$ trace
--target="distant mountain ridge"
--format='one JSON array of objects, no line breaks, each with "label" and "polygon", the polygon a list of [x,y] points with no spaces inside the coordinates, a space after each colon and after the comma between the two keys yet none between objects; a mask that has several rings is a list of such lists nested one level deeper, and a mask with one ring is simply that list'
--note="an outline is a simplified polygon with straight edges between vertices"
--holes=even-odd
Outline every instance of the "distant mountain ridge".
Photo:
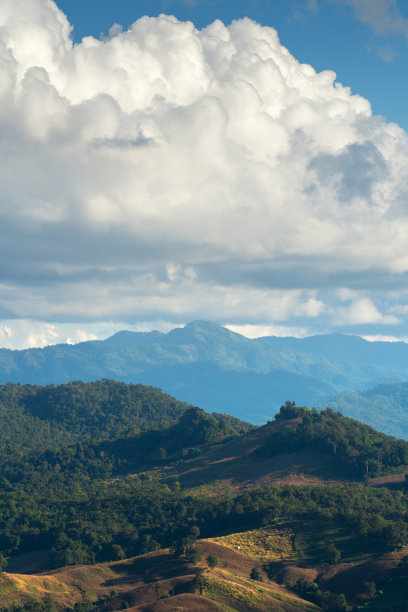
[{"label": "distant mountain ridge", "polygon": [[408,439],[408,382],[388,382],[375,385],[365,390],[341,394],[322,404],[320,408],[329,407],[345,415],[369,424],[378,430],[394,436]]},{"label": "distant mountain ridge", "polygon": [[[0,385],[9,382],[43,385],[64,383],[72,380],[95,381],[104,378],[131,383],[140,383],[156,386],[182,400],[210,411],[224,412],[258,424],[272,417],[286,399],[311,406],[324,404],[340,394],[364,390],[387,381],[400,382],[408,379],[408,343],[368,342],[359,337],[336,334],[298,338],[267,337],[250,339],[214,323],[196,320],[182,328],[175,328],[168,333],[120,331],[106,340],[85,342],[75,345],[59,345],[19,351],[0,349]],[[407,425],[393,430],[394,435],[408,436],[408,419]]]}]

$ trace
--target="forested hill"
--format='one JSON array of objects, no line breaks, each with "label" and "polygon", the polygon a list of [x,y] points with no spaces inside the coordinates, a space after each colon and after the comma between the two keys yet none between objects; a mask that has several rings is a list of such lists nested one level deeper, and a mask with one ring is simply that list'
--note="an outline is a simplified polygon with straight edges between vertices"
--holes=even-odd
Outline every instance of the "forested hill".
[{"label": "forested hill", "polygon": [[[74,380],[94,381],[105,378],[126,382],[157,386],[181,400],[211,411],[225,412],[254,423],[264,423],[287,398],[312,406],[321,404],[342,393],[365,389],[384,380],[408,380],[408,343],[368,342],[359,337],[337,335],[319,336],[303,339],[274,337],[250,339],[211,322],[195,321],[182,328],[176,328],[165,334],[158,332],[140,333],[123,331],[103,341],[86,342],[75,345],[59,345],[19,351],[0,349],[0,383],[12,382],[26,384],[59,384]],[[392,431],[397,435],[408,436],[408,420],[398,431]],[[375,418],[371,421],[371,414],[366,414],[366,421],[374,426]]]},{"label": "forested hill", "polygon": [[[57,386],[51,385],[44,387],[31,385],[7,384],[0,387],[0,428],[1,432],[0,455],[26,454],[29,450],[43,451],[49,448],[59,448],[94,440],[98,442],[137,435],[148,430],[163,430],[177,423],[183,414],[191,407],[187,404],[179,401],[155,388],[141,385],[126,384],[110,380],[103,380],[91,383],[73,382]],[[249,425],[227,415],[217,415],[218,420],[223,423],[224,430],[233,433],[249,431]]]},{"label": "forested hill", "polygon": [[284,453],[291,453],[306,449],[321,452],[336,459],[351,477],[363,478],[374,477],[408,466],[408,442],[383,434],[368,426],[346,417],[330,409],[319,412],[315,409],[309,410],[305,407],[297,407],[294,402],[286,402],[275,417],[275,422],[288,422],[291,426],[283,428],[271,428],[271,432],[265,436],[265,441],[256,451],[257,456],[264,459]]}]

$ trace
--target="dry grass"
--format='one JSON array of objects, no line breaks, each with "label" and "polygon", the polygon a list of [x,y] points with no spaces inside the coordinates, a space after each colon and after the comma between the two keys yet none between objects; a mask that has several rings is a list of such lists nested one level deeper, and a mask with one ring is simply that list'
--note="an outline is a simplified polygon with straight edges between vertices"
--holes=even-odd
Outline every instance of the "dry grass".
[{"label": "dry grass", "polygon": [[291,531],[287,529],[280,530],[269,528],[263,528],[241,533],[237,533],[215,538],[210,538],[206,540],[226,547],[238,552],[248,559],[265,563],[272,561],[289,560],[294,558],[295,552],[293,546],[293,535]]},{"label": "dry grass", "polygon": [[102,587],[106,580],[115,575],[107,563],[93,566],[76,566],[64,568],[45,574],[12,574],[4,573],[2,578],[13,584],[13,588],[8,591],[0,590],[1,596],[1,604],[8,602],[11,598],[17,600],[26,595],[32,596],[38,599],[42,599],[49,594],[59,607],[71,607],[83,598],[84,593],[91,595],[108,593],[109,589]]},{"label": "dry grass", "polygon": [[[221,542],[199,541],[198,545],[203,551],[203,558],[213,553],[219,560],[218,566],[210,570],[205,562],[195,568],[174,557],[168,550],[157,551],[124,561],[88,566],[74,566],[35,575],[3,574],[4,590],[0,600],[0,607],[7,607],[15,601],[23,601],[25,596],[29,595],[40,601],[49,594],[59,610],[71,608],[84,598],[93,601],[108,594],[114,589],[119,594],[110,604],[112,610],[121,608],[122,604],[136,611],[163,612],[167,610],[177,610],[189,612],[247,611],[262,612],[271,611],[292,612],[312,608],[283,587],[267,580],[266,574],[262,572],[264,582],[257,582],[249,579],[252,567],[259,566],[264,559],[279,558],[283,555],[292,554],[291,535],[287,530],[258,529],[244,534],[226,537],[228,544],[220,538]],[[197,572],[203,579],[202,594],[190,591]],[[161,589],[164,598],[158,598],[157,589]]]},{"label": "dry grass", "polygon": [[221,603],[228,605],[239,611],[243,611],[252,610],[258,612],[282,612],[286,610],[315,609],[315,606],[311,605],[295,596],[289,597],[282,597],[278,592],[268,585],[251,581],[235,581],[227,580],[220,576],[209,573],[201,577],[202,583],[203,594],[215,599]]},{"label": "dry grass", "polygon": [[[149,611],[156,612],[223,612],[224,608],[212,601],[202,596],[191,594],[182,594],[170,598],[161,600],[156,603],[149,606]],[[140,610],[140,606],[136,609]]]}]

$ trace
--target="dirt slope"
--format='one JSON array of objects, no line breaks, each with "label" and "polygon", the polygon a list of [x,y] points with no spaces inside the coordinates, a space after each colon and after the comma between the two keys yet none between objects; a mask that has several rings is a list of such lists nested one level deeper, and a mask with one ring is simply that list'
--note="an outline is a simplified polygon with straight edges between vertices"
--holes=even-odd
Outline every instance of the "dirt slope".
[{"label": "dirt slope", "polygon": [[[283,587],[269,580],[262,570],[262,564],[230,548],[208,541],[200,541],[196,543],[202,552],[202,562],[195,566],[187,563],[184,558],[176,559],[169,550],[157,551],[121,562],[100,564],[92,566],[77,566],[62,568],[47,573],[31,574],[18,574],[4,573],[0,577],[0,607],[6,608],[14,602],[29,597],[42,601],[46,595],[51,596],[58,609],[71,608],[84,598],[97,603],[97,609],[106,612],[125,607],[143,612],[173,610],[216,612],[226,607],[243,612],[274,610],[284,612],[295,612],[314,608]],[[249,577],[253,566],[259,567],[264,582],[251,581]],[[219,564],[213,568],[208,567],[206,559],[211,554],[217,558]]]},{"label": "dirt slope", "polygon": [[337,484],[348,480],[345,474],[334,457],[323,453],[304,450],[294,453],[281,454],[266,460],[261,460],[253,453],[263,444],[272,432],[294,427],[299,419],[288,421],[273,421],[240,438],[228,442],[184,462],[158,470],[166,482],[179,481],[183,487],[199,494],[218,494],[228,490],[234,493],[251,488],[257,488],[284,483],[297,484],[310,484],[314,483]]}]

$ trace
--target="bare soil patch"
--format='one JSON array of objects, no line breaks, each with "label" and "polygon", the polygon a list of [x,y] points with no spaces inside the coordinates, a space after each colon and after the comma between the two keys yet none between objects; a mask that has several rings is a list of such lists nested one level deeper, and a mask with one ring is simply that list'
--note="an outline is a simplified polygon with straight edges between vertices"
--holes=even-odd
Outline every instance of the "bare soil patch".
[{"label": "bare soil patch", "polygon": [[408,474],[408,470],[395,474],[384,476],[379,477],[369,480],[368,485],[375,487],[381,487],[385,486],[388,488],[399,488],[406,483],[406,477]]}]

